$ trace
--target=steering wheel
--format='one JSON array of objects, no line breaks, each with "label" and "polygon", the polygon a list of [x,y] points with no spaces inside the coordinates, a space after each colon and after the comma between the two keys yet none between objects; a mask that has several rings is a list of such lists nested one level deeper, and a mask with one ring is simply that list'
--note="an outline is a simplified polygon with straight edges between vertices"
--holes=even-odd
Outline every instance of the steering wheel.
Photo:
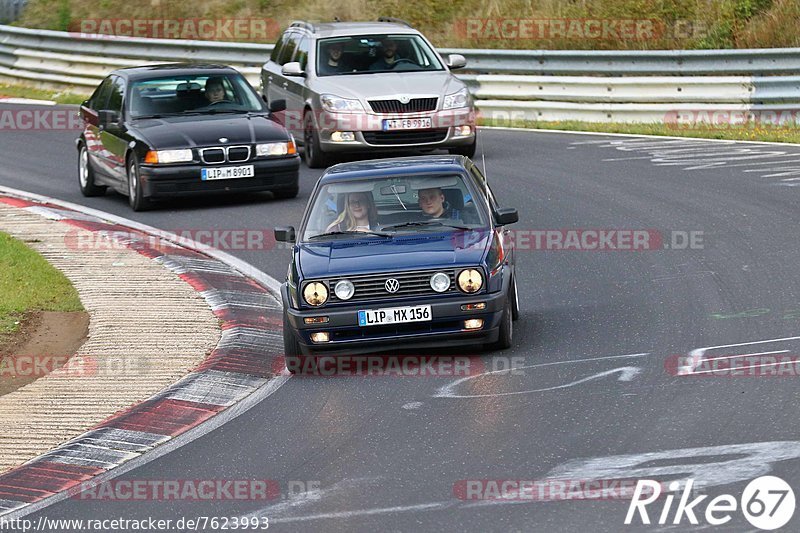
[{"label": "steering wheel", "polygon": [[405,63],[410,63],[419,66],[416,62],[410,59],[406,58],[399,58],[395,60],[395,61],[392,68],[395,68],[398,64]]},{"label": "steering wheel", "polygon": [[224,100],[219,100],[214,102],[210,102],[208,105],[208,107],[223,103],[233,103],[232,101],[227,99],[222,99]]}]

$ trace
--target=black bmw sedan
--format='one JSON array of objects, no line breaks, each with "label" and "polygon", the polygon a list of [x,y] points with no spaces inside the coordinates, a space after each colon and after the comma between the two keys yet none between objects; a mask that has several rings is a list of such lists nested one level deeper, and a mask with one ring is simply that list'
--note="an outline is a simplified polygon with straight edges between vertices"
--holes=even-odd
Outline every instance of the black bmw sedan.
[{"label": "black bmw sedan", "polygon": [[299,159],[293,137],[272,117],[272,113],[285,110],[285,101],[276,101],[268,108],[242,75],[233,68],[217,65],[169,64],[120,69],[111,73],[80,107],[84,128],[76,142],[79,154],[79,186],[84,196],[101,196],[110,187],[127,196],[133,210],[140,211],[150,207],[153,199],[194,194],[257,191],[271,191],[277,198],[292,198],[298,194]]}]

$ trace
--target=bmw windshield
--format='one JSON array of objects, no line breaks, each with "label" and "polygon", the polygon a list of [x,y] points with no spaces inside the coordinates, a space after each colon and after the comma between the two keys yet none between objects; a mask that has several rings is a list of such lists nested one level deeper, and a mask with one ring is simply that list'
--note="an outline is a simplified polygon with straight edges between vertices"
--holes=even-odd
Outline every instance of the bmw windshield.
[{"label": "bmw windshield", "polygon": [[130,91],[131,118],[143,118],[155,116],[225,113],[265,112],[264,106],[243,77],[239,75],[227,73],[218,75],[207,74],[171,77],[162,77],[133,81]]}]

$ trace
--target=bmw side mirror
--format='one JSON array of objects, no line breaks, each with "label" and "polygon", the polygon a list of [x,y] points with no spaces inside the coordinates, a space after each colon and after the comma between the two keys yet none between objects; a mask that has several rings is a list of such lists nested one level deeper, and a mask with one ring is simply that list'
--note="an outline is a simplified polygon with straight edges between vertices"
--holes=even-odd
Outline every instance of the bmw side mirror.
[{"label": "bmw side mirror", "polygon": [[299,62],[289,62],[282,66],[281,74],[285,76],[289,76],[304,77],[305,73],[301,66]]},{"label": "bmw side mirror", "polygon": [[450,54],[448,57],[447,64],[448,68],[452,70],[464,68],[467,64],[466,59],[463,55],[459,54]]},{"label": "bmw side mirror", "polygon": [[275,113],[287,110],[286,109],[286,99],[279,99],[273,101],[269,103],[269,108],[270,112]]},{"label": "bmw side mirror", "polygon": [[494,212],[495,219],[497,224],[501,226],[511,224],[518,222],[519,218],[517,210],[514,208],[499,208]]},{"label": "bmw side mirror", "polygon": [[295,229],[292,225],[287,227],[275,227],[274,232],[275,240],[278,242],[286,242],[293,243],[296,239],[296,234]]}]

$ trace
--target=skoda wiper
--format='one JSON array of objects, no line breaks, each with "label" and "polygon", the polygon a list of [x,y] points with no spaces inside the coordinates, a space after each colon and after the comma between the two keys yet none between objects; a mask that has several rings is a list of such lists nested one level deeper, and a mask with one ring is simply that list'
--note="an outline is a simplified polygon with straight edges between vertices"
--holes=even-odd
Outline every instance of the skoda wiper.
[{"label": "skoda wiper", "polygon": [[378,236],[390,239],[391,235],[386,233],[381,232],[369,231],[363,231],[349,230],[347,231],[333,231],[324,233],[309,237],[309,240],[314,239],[331,236],[344,235],[371,235]]},{"label": "skoda wiper", "polygon": [[469,230],[473,228],[462,225],[436,220],[429,220],[423,221],[408,222],[384,226],[380,229],[398,229],[407,227],[434,226],[439,226],[465,230]]}]

